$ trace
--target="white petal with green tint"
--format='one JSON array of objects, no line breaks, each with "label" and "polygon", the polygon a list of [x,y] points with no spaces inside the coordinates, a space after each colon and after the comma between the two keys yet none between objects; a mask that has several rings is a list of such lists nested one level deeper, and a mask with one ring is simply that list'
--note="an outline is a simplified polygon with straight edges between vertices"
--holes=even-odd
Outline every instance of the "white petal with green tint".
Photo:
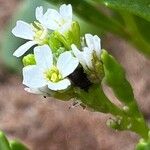
[{"label": "white petal with green tint", "polygon": [[85,35],[86,43],[89,49],[91,49],[91,50],[96,52],[97,57],[101,58],[100,57],[101,49],[101,43],[99,42],[101,42],[100,38],[96,35],[94,35],[94,36],[90,34],[87,34]]},{"label": "white petal with green tint", "polygon": [[73,53],[75,56],[79,61],[83,67],[83,68],[87,69],[86,64],[86,62],[84,58],[84,53],[77,48],[73,43],[71,46]]},{"label": "white petal with green tint", "polygon": [[48,9],[47,11],[43,16],[42,23],[48,28],[52,30],[55,30],[59,28],[61,17],[59,13],[55,10],[53,9]]},{"label": "white petal with green tint", "polygon": [[30,93],[35,94],[44,95],[43,91],[42,93],[38,88],[24,88],[24,90]]},{"label": "white petal with green tint", "polygon": [[14,56],[19,57],[21,56],[33,46],[37,44],[35,41],[29,41],[19,47],[13,54]]},{"label": "white petal with green tint", "polygon": [[60,6],[60,12],[59,10],[61,17],[62,15],[63,19],[68,20],[72,20],[72,7],[69,3],[69,5],[64,4]]},{"label": "white petal with green tint", "polygon": [[12,32],[16,37],[20,37],[20,38],[29,40],[33,40],[34,34],[35,34],[33,30],[32,29],[31,25],[23,21],[19,20],[20,21],[17,21],[16,25],[13,29]]},{"label": "white petal with green tint", "polygon": [[29,88],[31,87],[27,88],[24,88],[24,90],[30,93],[35,94],[47,96],[51,96],[51,91],[49,90],[47,84],[46,86],[39,88]]},{"label": "white petal with green tint", "polygon": [[68,51],[63,53],[59,56],[57,63],[57,67],[59,70],[63,78],[64,78],[73,72],[77,67],[79,63],[78,59],[74,57],[73,56],[71,52]]},{"label": "white petal with green tint", "polygon": [[56,30],[61,33],[63,33],[68,30],[71,26],[72,20],[72,7],[69,3],[69,5],[64,5],[66,4],[62,5],[61,4],[59,12],[54,9],[48,9],[44,15],[43,15],[41,19],[39,19],[42,24],[46,27],[51,30]]},{"label": "white petal with green tint", "polygon": [[92,61],[93,57],[92,54],[93,52],[87,47],[86,46],[83,50],[83,56],[85,61],[88,68],[91,69],[93,68]]},{"label": "white petal with green tint", "polygon": [[93,50],[94,48],[93,40],[93,36],[90,34],[85,34],[85,38],[87,46],[91,49]]},{"label": "white petal with green tint", "polygon": [[40,23],[41,21],[41,20],[43,17],[43,7],[41,6],[39,7],[37,7],[36,10],[36,18]]},{"label": "white petal with green tint", "polygon": [[64,80],[60,80],[59,82],[55,82],[54,84],[54,82],[50,82],[49,80],[48,84],[48,88],[55,91],[59,90],[63,90],[68,88],[71,84],[70,80],[66,79],[62,79]]},{"label": "white petal with green tint", "polygon": [[93,38],[94,46],[94,48],[98,57],[100,58],[101,48],[101,40],[96,34]]},{"label": "white petal with green tint", "polygon": [[46,86],[46,81],[43,76],[43,73],[40,69],[40,68],[35,65],[30,65],[32,66],[27,66],[23,68],[23,84],[29,87],[35,88],[39,88],[45,86]]},{"label": "white petal with green tint", "polygon": [[48,45],[42,45],[44,46],[39,46],[34,49],[34,53],[37,66],[44,70],[44,69],[48,69],[52,67],[53,63],[53,57],[52,52]]}]

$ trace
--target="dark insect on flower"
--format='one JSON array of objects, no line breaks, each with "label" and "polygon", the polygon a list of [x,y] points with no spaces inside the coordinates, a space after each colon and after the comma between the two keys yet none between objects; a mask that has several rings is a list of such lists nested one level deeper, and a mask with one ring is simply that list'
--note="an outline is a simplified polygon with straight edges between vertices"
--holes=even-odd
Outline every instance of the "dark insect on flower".
[{"label": "dark insect on flower", "polygon": [[87,77],[86,73],[84,73],[84,71],[82,67],[78,67],[73,73],[68,76],[68,77],[72,82],[75,86],[80,87],[80,88],[86,90],[84,91],[88,91],[89,88],[92,84],[88,78]]}]

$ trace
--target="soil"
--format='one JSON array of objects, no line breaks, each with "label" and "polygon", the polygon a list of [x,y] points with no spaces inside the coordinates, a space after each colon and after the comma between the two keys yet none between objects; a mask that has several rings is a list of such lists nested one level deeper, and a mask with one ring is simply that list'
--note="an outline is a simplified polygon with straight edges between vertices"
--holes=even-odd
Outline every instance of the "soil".
[{"label": "soil", "polygon": [[[4,131],[9,138],[10,139],[18,138],[23,142],[28,145],[31,150],[133,150],[135,145],[138,141],[139,137],[135,134],[127,131],[120,132],[112,130],[106,126],[106,120],[111,116],[100,113],[87,111],[79,107],[73,109],[69,109],[72,103],[73,102],[64,102],[57,100],[49,98],[44,98],[40,96],[34,95],[27,93],[23,90],[22,80],[20,76],[8,73],[8,71],[1,67],[0,71],[0,129]],[[112,53],[124,67],[127,73],[127,78],[131,83],[133,87],[136,98],[140,108],[143,112],[146,118],[149,119],[150,115],[150,61],[142,55],[137,52],[134,48],[130,46],[124,41],[111,35],[108,35],[105,40],[103,44],[104,47],[110,50],[110,53]],[[9,20],[11,16],[17,7],[18,0],[5,1],[7,0],[0,0],[0,32],[1,32]],[[110,89],[106,88],[106,93],[112,98],[114,97],[111,93]]]}]

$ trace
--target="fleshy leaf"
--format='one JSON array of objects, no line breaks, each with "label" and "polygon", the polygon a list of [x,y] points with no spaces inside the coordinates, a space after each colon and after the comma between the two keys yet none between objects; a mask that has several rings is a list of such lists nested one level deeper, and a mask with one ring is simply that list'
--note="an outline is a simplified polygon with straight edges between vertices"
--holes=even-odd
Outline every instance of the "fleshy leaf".
[{"label": "fleshy leaf", "polygon": [[150,141],[145,141],[144,139],[140,139],[140,141],[136,146],[136,150],[149,150],[150,148]]},{"label": "fleshy leaf", "polygon": [[27,147],[18,141],[17,140],[13,140],[9,142],[10,144],[11,150],[29,150]]},{"label": "fleshy leaf", "polygon": [[9,143],[3,132],[0,132],[0,150],[11,150],[9,144]]},{"label": "fleshy leaf", "polygon": [[118,100],[122,102],[122,103],[128,107],[129,107],[129,110],[126,111],[132,116],[133,114],[139,117],[140,115],[139,113],[137,104],[136,104],[133,92],[133,90],[130,84],[126,78],[124,69],[123,68],[115,59],[113,56],[109,55],[107,51],[103,50],[101,55],[101,59],[103,64],[104,70],[104,74],[103,82],[107,84],[110,88],[111,87],[114,93]]}]

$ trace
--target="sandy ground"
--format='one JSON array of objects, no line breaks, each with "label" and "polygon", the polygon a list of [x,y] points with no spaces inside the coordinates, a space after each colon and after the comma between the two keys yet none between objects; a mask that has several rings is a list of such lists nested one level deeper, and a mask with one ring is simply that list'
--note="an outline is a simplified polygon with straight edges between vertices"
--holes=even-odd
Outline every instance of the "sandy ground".
[{"label": "sandy ground", "polygon": [[[90,112],[81,108],[69,109],[71,102],[63,102],[49,98],[45,99],[43,97],[39,96],[32,95],[25,92],[21,83],[21,78],[16,75],[9,75],[1,66],[0,71],[0,129],[6,132],[7,136],[10,138],[19,138],[31,148],[31,150],[133,150],[135,144],[138,140],[138,136],[133,133],[129,132],[118,132],[108,128],[105,123],[109,116],[101,113]],[[122,64],[126,70],[128,79],[130,80],[133,86],[134,92],[137,99],[139,105],[142,110],[147,118],[148,120],[150,116],[150,61],[137,52],[130,46],[125,42],[117,38],[115,38],[110,35],[108,35],[104,43],[104,47],[108,48],[110,51]],[[14,11],[17,5],[18,0],[7,0],[9,1],[0,0],[0,32],[6,24],[11,15]],[[111,95],[109,90],[106,90],[109,95]]]}]

